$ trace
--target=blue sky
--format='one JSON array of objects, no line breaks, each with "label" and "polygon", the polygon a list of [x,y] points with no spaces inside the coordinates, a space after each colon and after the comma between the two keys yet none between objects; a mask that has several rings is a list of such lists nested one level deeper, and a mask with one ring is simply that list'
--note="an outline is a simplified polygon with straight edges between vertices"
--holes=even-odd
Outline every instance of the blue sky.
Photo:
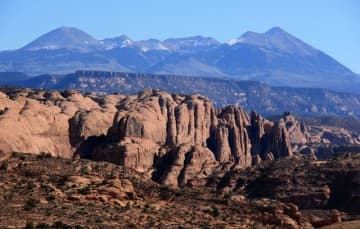
[{"label": "blue sky", "polygon": [[98,39],[125,34],[134,39],[181,37],[195,35],[211,36],[223,42],[239,36],[247,31],[264,32],[274,26],[279,26],[290,33],[330,55],[354,71],[360,74],[360,1],[354,0],[307,0],[297,1],[275,0],[271,1],[211,0],[141,0],[131,0],[127,1],[117,0],[72,0],[0,0],[0,50],[15,49],[21,47],[44,33],[61,26],[72,26],[84,30]]}]

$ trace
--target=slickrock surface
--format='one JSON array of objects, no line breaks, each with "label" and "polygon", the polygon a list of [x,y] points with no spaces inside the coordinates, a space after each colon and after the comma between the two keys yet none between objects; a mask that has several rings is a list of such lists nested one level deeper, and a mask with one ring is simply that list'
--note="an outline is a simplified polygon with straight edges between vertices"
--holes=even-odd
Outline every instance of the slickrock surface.
[{"label": "slickrock surface", "polygon": [[71,158],[77,145],[83,140],[90,136],[97,136],[102,134],[106,134],[107,130],[112,124],[112,120],[116,110],[114,105],[125,96],[111,96],[107,97],[104,105],[99,101],[94,100],[90,94],[86,96],[75,91],[69,90],[63,92],[40,90],[5,88],[0,93],[0,150],[4,152],[22,152],[36,154],[43,152],[50,153],[55,156],[59,156],[67,158]]}]

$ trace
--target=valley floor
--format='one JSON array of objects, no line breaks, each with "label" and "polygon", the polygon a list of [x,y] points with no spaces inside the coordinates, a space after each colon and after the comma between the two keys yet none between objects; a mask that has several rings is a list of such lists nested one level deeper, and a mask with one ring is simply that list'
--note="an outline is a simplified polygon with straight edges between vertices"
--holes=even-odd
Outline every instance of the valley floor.
[{"label": "valley floor", "polygon": [[[202,186],[186,187],[179,189],[175,189],[159,185],[144,175],[127,168],[104,162],[65,159],[52,157],[48,154],[32,155],[14,153],[10,155],[3,155],[0,164],[0,228],[48,228],[52,227],[59,228],[275,228],[312,228],[316,226],[331,224],[347,218],[346,213],[334,210],[301,210],[294,204],[281,202],[274,199],[258,197],[254,198],[240,194],[240,192],[225,192],[214,189],[211,181],[207,187]],[[359,224],[358,220],[341,224],[336,224],[347,228],[351,226],[355,229]],[[275,169],[270,165],[263,165],[269,169]],[[278,166],[287,162],[285,158]]]}]

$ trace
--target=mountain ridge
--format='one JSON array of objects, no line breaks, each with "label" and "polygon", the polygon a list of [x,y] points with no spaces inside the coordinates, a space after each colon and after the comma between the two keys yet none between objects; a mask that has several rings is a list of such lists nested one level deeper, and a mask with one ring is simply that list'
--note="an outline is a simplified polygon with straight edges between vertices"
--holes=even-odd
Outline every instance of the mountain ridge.
[{"label": "mountain ridge", "polygon": [[84,70],[75,72],[70,74],[60,75],[49,74],[14,82],[9,82],[6,84],[16,86],[42,89],[40,88],[59,90],[64,90],[70,88],[85,92],[91,91],[102,94],[107,93],[117,93],[132,94],[143,90],[156,88],[168,91],[172,93],[190,94],[197,93],[203,94],[211,99],[216,107],[220,107],[232,104],[243,107],[246,111],[256,110],[265,115],[272,115],[281,114],[285,111],[290,111],[296,114],[307,115],[331,115],[348,116],[356,118],[360,118],[360,95],[348,93],[331,91],[326,89],[316,88],[273,87],[256,81],[248,81],[225,78],[196,77],[168,74],[166,75],[156,74],[116,72],[96,71],[88,71]]},{"label": "mountain ridge", "polygon": [[309,87],[315,88],[320,87],[327,88],[332,90],[358,93],[360,86],[360,79],[358,75],[328,55],[309,45],[278,27],[273,28],[264,33],[247,32],[239,38],[223,44],[211,37],[195,36],[180,38],[171,38],[163,40],[151,39],[136,41],[124,35],[112,38],[97,40],[90,35],[78,29],[69,27],[60,27],[42,36],[20,49],[13,51],[6,51],[0,52],[0,71],[23,72],[32,76],[49,73],[69,73],[79,69],[90,70],[117,71],[155,73],[215,77],[230,77],[243,80],[254,80],[274,86]]}]

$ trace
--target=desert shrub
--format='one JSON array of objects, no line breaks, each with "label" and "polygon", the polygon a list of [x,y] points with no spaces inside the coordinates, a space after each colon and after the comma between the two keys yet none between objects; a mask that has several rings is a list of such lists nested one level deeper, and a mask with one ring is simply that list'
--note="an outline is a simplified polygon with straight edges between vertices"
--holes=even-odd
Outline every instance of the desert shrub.
[{"label": "desert shrub", "polygon": [[16,157],[19,156],[19,153],[15,151],[14,150],[11,154],[12,157]]},{"label": "desert shrub", "polygon": [[209,214],[213,216],[214,217],[215,217],[219,216],[219,212],[217,207],[215,206],[213,206],[209,209],[204,210],[204,212]]},{"label": "desert shrub", "polygon": [[1,108],[0,111],[0,115],[1,115],[5,114],[8,110],[8,108],[6,107],[2,110]]},{"label": "desert shrub", "polygon": [[99,217],[98,216],[95,220],[96,223],[102,223],[103,221],[103,219]]},{"label": "desert shrub", "polygon": [[57,221],[51,226],[54,228],[64,229],[68,229],[72,228],[70,226],[66,224],[61,221]]},{"label": "desert shrub", "polygon": [[232,193],[230,192],[228,192],[224,194],[224,198],[226,199],[230,199],[232,195]]},{"label": "desert shrub", "polygon": [[78,190],[79,195],[80,194],[85,195],[89,194],[91,189],[89,188],[91,187],[87,186],[86,187],[79,189]]},{"label": "desert shrub", "polygon": [[24,210],[29,211],[36,207],[38,205],[39,201],[34,199],[30,199],[26,201],[23,207]]},{"label": "desert shrub", "polygon": [[85,167],[81,167],[80,172],[81,175],[85,175],[88,174],[87,168]]},{"label": "desert shrub", "polygon": [[150,213],[151,211],[150,206],[147,202],[144,206],[143,211],[145,213]]},{"label": "desert shrub", "polygon": [[55,175],[49,175],[48,180],[48,182],[53,183],[57,183],[58,181],[58,177]]},{"label": "desert shrub", "polygon": [[75,227],[73,228],[78,229],[83,229],[84,227],[80,225],[75,225]]},{"label": "desert shrub", "polygon": [[150,221],[149,219],[145,227],[148,228],[154,228],[155,227],[155,223],[154,219],[150,219]]},{"label": "desert shrub", "polygon": [[36,228],[45,229],[50,229],[51,227],[51,226],[45,223],[41,223],[37,225]]},{"label": "desert shrub", "polygon": [[35,186],[35,183],[31,181],[30,180],[27,184],[27,188],[28,190],[32,190]]},{"label": "desert shrub", "polygon": [[46,198],[47,201],[54,201],[56,199],[54,195],[48,195]]},{"label": "desert shrub", "polygon": [[136,228],[137,227],[136,224],[132,223],[129,223],[125,226],[128,228]]},{"label": "desert shrub", "polygon": [[60,177],[56,177],[56,182],[55,182],[58,186],[62,186],[65,185],[65,184],[68,180],[68,175],[64,175]]},{"label": "desert shrub", "polygon": [[43,183],[41,183],[40,186],[41,190],[48,192],[52,191],[51,190],[49,186]]},{"label": "desert shrub", "polygon": [[207,222],[202,222],[200,225],[201,228],[204,229],[210,229],[211,227],[211,226],[210,222],[206,221]]},{"label": "desert shrub", "polygon": [[4,161],[6,162],[3,162],[0,166],[0,170],[7,170],[8,166],[8,162]]},{"label": "desert shrub", "polygon": [[34,229],[35,228],[34,223],[29,221],[29,222],[26,223],[25,229]]},{"label": "desert shrub", "polygon": [[41,152],[38,156],[37,154],[37,158],[41,159],[52,158],[52,157],[51,153]]}]

